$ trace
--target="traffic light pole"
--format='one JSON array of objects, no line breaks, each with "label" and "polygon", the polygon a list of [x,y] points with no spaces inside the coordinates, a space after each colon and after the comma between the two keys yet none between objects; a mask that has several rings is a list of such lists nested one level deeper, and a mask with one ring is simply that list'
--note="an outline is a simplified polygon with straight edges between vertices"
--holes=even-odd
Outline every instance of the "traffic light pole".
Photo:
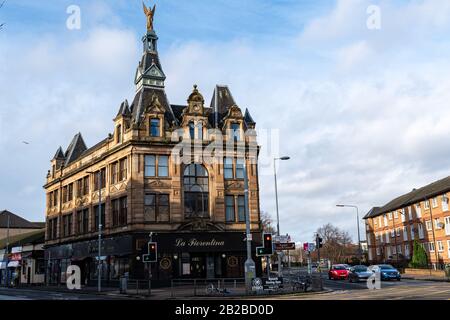
[{"label": "traffic light pole", "polygon": [[316,244],[318,255],[318,266],[319,270],[320,284],[320,290],[323,290],[322,276],[321,261],[320,252],[321,244],[321,240],[319,234],[317,234],[316,237]]}]

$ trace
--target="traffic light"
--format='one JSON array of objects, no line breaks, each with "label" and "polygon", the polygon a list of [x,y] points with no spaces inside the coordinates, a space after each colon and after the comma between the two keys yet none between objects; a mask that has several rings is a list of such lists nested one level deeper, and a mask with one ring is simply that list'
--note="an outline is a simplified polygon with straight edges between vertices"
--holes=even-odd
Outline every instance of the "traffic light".
[{"label": "traffic light", "polygon": [[272,234],[265,234],[263,235],[264,239],[263,243],[266,255],[272,255],[273,253],[273,247]]},{"label": "traffic light", "polygon": [[157,243],[155,242],[151,242],[148,244],[148,248],[149,262],[157,262]]},{"label": "traffic light", "polygon": [[263,247],[257,247],[256,251],[256,255],[257,257],[264,256],[265,256],[265,248]]},{"label": "traffic light", "polygon": [[318,248],[322,248],[323,246],[323,239],[321,237],[317,236],[316,241],[316,247]]}]

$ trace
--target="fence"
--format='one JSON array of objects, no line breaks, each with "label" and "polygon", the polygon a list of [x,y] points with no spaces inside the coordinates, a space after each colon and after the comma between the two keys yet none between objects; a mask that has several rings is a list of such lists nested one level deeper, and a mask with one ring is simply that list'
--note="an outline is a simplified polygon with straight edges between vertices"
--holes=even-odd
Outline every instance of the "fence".
[{"label": "fence", "polygon": [[216,296],[239,295],[244,295],[246,290],[244,278],[228,278],[226,279],[222,278],[220,279],[173,279],[171,282],[171,298],[179,297],[200,296]]}]

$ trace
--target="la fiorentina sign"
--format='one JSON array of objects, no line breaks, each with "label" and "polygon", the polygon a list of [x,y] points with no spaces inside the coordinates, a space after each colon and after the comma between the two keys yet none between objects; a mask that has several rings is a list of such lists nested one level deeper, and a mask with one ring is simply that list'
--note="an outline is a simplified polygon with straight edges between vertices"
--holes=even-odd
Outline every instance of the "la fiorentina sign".
[{"label": "la fiorentina sign", "polygon": [[225,241],[218,241],[213,238],[214,239],[208,240],[199,240],[195,238],[192,238],[188,240],[186,240],[182,238],[179,238],[175,240],[175,246],[180,248],[189,247],[221,247],[225,246]]}]

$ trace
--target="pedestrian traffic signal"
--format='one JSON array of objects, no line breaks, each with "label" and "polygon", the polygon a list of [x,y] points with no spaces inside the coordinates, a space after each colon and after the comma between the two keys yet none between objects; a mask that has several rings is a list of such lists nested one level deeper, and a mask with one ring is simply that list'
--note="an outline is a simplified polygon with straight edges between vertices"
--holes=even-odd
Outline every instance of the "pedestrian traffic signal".
[{"label": "pedestrian traffic signal", "polygon": [[272,255],[273,253],[273,243],[272,234],[265,234],[263,235],[264,239],[263,243],[265,251],[267,255]]},{"label": "pedestrian traffic signal", "polygon": [[148,244],[148,248],[149,262],[157,262],[157,243],[155,242],[149,242]]}]

